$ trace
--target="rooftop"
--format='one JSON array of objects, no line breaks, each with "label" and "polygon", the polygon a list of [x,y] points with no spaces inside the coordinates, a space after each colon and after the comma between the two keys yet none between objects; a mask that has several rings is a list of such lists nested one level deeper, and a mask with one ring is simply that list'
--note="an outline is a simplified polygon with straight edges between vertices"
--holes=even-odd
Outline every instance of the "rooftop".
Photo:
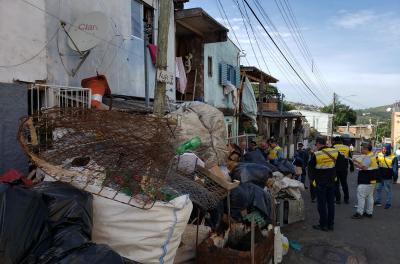
[{"label": "rooftop", "polygon": [[227,40],[227,34],[229,30],[222,25],[201,8],[194,8],[190,9],[176,10],[175,12],[176,34],[180,36],[189,36],[194,34],[202,38],[205,43],[223,42]]},{"label": "rooftop", "polygon": [[259,115],[264,117],[279,118],[294,118],[303,117],[303,115],[299,112],[282,112],[282,113],[278,111],[276,112],[268,112],[264,111],[260,113],[259,114]]},{"label": "rooftop", "polygon": [[252,66],[244,66],[240,65],[241,73],[247,76],[250,80],[251,81],[261,82],[270,83],[277,83],[279,80],[272,76],[264,72],[256,67]]}]

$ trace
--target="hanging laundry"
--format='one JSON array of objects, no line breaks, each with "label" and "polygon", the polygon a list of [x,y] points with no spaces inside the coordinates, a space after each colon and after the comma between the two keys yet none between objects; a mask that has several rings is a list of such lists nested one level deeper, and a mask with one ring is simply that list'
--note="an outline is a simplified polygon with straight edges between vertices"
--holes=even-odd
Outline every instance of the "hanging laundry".
[{"label": "hanging laundry", "polygon": [[187,78],[184,65],[183,62],[182,57],[176,57],[176,76],[178,79],[177,83],[176,84],[176,88],[180,93],[184,94],[186,90],[187,84]]},{"label": "hanging laundry", "polygon": [[148,44],[147,46],[149,50],[151,58],[153,64],[156,65],[157,50],[157,46],[153,44]]}]

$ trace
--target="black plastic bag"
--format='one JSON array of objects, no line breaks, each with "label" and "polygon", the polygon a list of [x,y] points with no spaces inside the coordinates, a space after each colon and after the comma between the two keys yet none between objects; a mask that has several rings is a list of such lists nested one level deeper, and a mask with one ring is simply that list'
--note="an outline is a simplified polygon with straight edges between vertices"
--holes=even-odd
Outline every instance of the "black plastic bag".
[{"label": "black plastic bag", "polygon": [[48,240],[49,232],[47,223],[48,217],[48,210],[46,205],[39,194],[23,186],[7,184],[0,184],[0,259],[0,263],[5,264],[19,264],[29,255],[31,251],[37,250],[40,246],[47,247],[50,245]]},{"label": "black plastic bag", "polygon": [[241,211],[246,209],[250,212],[254,210],[258,210],[270,224],[271,220],[272,198],[270,194],[262,188],[252,183],[248,182],[246,183],[240,184],[237,188],[233,189],[230,195],[231,207],[231,216],[237,220],[242,220]]},{"label": "black plastic bag", "polygon": [[232,179],[237,180],[238,180],[242,183],[251,182],[262,187],[264,187],[268,178],[272,177],[272,171],[266,166],[261,164],[251,163],[239,163],[233,171],[232,171],[231,175]]},{"label": "black plastic bag", "polygon": [[296,174],[295,167],[292,163],[287,160],[281,160],[276,163],[278,164],[275,164],[280,172],[285,175],[292,174]]},{"label": "black plastic bag", "polygon": [[255,150],[247,152],[244,156],[244,161],[247,162],[251,163],[264,164],[267,162],[265,158],[260,149],[255,149]]}]

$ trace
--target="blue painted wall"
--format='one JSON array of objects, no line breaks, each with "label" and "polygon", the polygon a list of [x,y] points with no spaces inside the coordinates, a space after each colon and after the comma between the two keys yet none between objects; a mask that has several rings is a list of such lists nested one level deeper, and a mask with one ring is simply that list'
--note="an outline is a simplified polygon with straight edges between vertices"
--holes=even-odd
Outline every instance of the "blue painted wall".
[{"label": "blue painted wall", "polygon": [[[226,42],[222,42],[206,44],[204,46],[204,91],[205,99],[206,103],[218,108],[226,108],[233,109],[232,96],[229,94],[228,96],[224,95],[223,91],[223,87],[219,83],[219,64],[224,63],[229,64],[236,67],[239,66],[238,61],[238,54],[240,50],[229,38]],[[212,57],[212,76],[209,76],[208,71],[208,57]]]}]

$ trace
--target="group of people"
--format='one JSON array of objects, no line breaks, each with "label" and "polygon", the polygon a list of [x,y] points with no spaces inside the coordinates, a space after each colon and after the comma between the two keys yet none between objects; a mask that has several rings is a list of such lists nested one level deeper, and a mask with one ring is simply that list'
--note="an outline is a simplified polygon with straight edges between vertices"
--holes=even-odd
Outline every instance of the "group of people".
[{"label": "group of people", "polygon": [[[392,151],[390,144],[386,144],[379,153],[375,155],[371,144],[367,143],[362,144],[361,149],[361,155],[353,158],[351,148],[344,144],[340,138],[335,138],[332,145],[328,146],[325,138],[317,138],[316,143],[316,150],[311,153],[307,164],[309,176],[312,202],[317,200],[317,205],[320,218],[319,224],[313,226],[314,229],[325,231],[334,231],[335,203],[341,203],[341,198],[340,185],[344,195],[344,203],[349,204],[349,190],[347,182],[348,171],[354,171],[354,167],[358,168],[357,191],[357,212],[351,217],[354,219],[360,219],[364,217],[372,218],[374,206],[382,206],[382,195],[383,189],[386,193],[386,198],[385,209],[389,209],[392,204],[392,184],[397,182],[398,174],[398,159]],[[374,201],[374,194],[376,190],[376,198]]]}]

